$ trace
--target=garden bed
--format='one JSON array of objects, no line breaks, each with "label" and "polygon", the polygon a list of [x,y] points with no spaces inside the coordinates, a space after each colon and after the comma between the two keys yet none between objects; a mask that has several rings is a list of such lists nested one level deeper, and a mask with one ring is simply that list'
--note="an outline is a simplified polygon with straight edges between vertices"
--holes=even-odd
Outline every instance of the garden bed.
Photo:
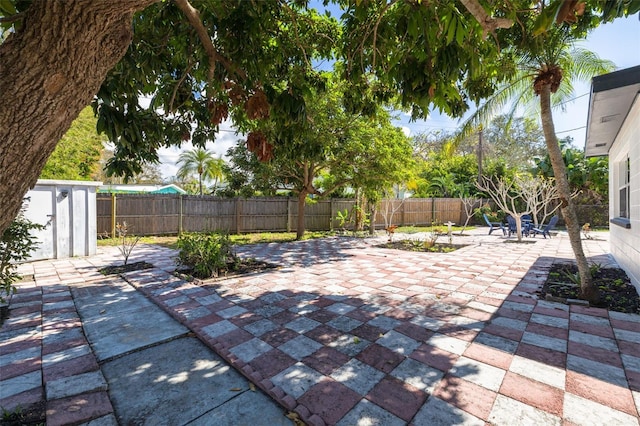
[{"label": "garden bed", "polygon": [[197,279],[203,281],[217,280],[253,274],[275,269],[279,268],[279,265],[257,260],[252,258],[246,259],[239,259],[237,262],[228,262],[227,267],[220,270],[216,276],[206,277],[199,276],[195,273],[194,269],[182,266],[175,271],[177,275],[190,281]]},{"label": "garden bed", "polygon": [[416,240],[405,239],[387,242],[374,246],[380,248],[393,249],[416,252],[425,252],[446,253],[454,251],[467,246],[467,244],[432,243]]},{"label": "garden bed", "polygon": [[1,421],[0,419],[0,424],[10,426],[44,425],[46,421],[46,401],[40,401],[30,405],[25,408],[18,408],[12,411],[3,411]]},{"label": "garden bed", "polygon": [[[600,267],[593,264],[590,269],[595,284],[600,292],[600,302],[592,306],[602,307],[612,311],[640,314],[640,297],[623,269],[617,268]],[[579,301],[579,282],[577,266],[574,264],[558,263],[553,265],[540,293],[542,299],[568,303]]]},{"label": "garden bed", "polygon": [[129,263],[125,265],[112,265],[104,267],[98,270],[101,274],[106,275],[113,275],[152,268],[154,267],[154,265],[143,261],[138,261],[140,262]]}]

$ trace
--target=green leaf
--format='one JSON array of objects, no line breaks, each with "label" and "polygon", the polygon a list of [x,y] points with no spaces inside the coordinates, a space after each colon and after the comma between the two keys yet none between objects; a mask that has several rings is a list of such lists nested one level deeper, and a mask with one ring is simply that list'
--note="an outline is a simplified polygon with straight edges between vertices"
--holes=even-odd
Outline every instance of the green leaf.
[{"label": "green leaf", "polygon": [[533,35],[537,36],[546,32],[550,29],[553,24],[558,10],[561,5],[557,3],[553,4],[553,3],[543,9],[534,23],[534,28]]},{"label": "green leaf", "polygon": [[0,15],[5,16],[10,16],[16,14],[16,11],[15,6],[12,0],[0,0]]},{"label": "green leaf", "polygon": [[462,21],[458,21],[458,23],[456,31],[456,41],[459,46],[463,46],[464,44],[464,40],[467,34],[467,32]]},{"label": "green leaf", "polygon": [[457,19],[453,16],[451,20],[449,23],[447,34],[447,44],[451,44],[456,34],[457,24]]}]

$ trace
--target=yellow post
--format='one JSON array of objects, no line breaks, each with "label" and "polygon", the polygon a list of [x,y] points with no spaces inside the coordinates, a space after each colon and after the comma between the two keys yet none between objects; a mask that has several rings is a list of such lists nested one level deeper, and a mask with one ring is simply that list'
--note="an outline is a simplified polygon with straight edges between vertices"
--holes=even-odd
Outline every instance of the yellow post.
[{"label": "yellow post", "polygon": [[112,238],[116,239],[116,194],[112,192],[112,207],[111,211],[112,227]]},{"label": "yellow post", "polygon": [[181,236],[183,232],[183,197],[181,193],[179,196],[180,205],[179,212],[179,228],[178,235]]}]

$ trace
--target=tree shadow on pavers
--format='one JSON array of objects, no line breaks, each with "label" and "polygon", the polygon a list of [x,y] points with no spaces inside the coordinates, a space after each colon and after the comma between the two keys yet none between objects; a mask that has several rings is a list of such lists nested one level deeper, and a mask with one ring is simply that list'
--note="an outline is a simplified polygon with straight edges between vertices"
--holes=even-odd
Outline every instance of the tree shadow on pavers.
[{"label": "tree shadow on pavers", "polygon": [[299,266],[306,267],[331,262],[342,261],[357,255],[352,251],[369,247],[372,241],[377,241],[373,239],[349,237],[330,237],[326,238],[280,243],[266,243],[238,246],[233,247],[239,255],[246,257],[253,257],[283,266]]},{"label": "tree shadow on pavers", "polygon": [[0,328],[0,408],[2,412],[3,424],[36,424],[44,420],[45,400],[43,382],[43,355],[47,357],[46,349],[59,342],[83,338],[82,332],[78,333],[79,322],[68,291],[68,287],[63,285],[46,285],[44,292],[46,294],[43,306],[43,288],[34,286],[32,282],[25,288],[19,282],[16,293],[10,299],[8,319]]},{"label": "tree shadow on pavers", "polygon": [[71,289],[78,314],[82,320],[84,331],[92,346],[97,359],[102,362],[159,342],[170,340],[186,334],[188,330],[167,315],[120,277],[109,277],[100,281],[74,286]]},{"label": "tree shadow on pavers", "polygon": [[[412,421],[418,424],[457,424],[487,417],[487,407],[476,408],[477,394],[485,392],[483,388],[477,389],[471,380],[482,371],[473,362],[460,357],[468,342],[438,333],[434,329],[446,322],[425,315],[426,305],[412,302],[409,297],[381,291],[368,295],[339,295],[318,291],[300,291],[293,279],[286,288],[270,290],[261,289],[254,280],[233,280],[234,285],[226,285],[224,281],[195,290],[195,285],[184,282],[169,283],[166,292],[184,292],[167,299],[155,299],[239,370],[286,408],[295,411],[307,422],[316,414],[327,424],[352,424],[359,419],[370,418],[382,424],[405,424]],[[260,275],[264,283],[287,275],[280,270]],[[467,322],[462,328],[473,326]]]},{"label": "tree shadow on pavers", "polygon": [[[474,341],[512,355],[509,371],[518,375],[521,387],[526,387],[528,383],[561,395],[564,390],[635,416],[637,412],[634,406],[630,389],[640,389],[640,375],[628,369],[632,362],[625,358],[633,354],[640,342],[640,333],[630,331],[634,327],[638,327],[640,320],[637,315],[619,313],[600,308],[542,300],[539,293],[547,279],[552,265],[560,263],[576,263],[573,259],[545,256],[541,256],[531,266],[502,302],[495,304],[494,308],[487,304],[474,306],[489,311],[494,311],[482,331]],[[617,266],[612,257],[606,253],[588,257],[588,263],[606,267]],[[509,386],[516,386],[515,376],[511,376]],[[615,398],[606,397],[606,393],[615,394]],[[613,398],[619,400],[611,406]]]},{"label": "tree shadow on pavers", "polygon": [[228,425],[244,423],[282,425],[291,424],[284,412],[266,398],[252,391],[246,379],[236,372],[231,370],[226,363],[198,340],[192,337],[182,337],[156,346],[143,349],[104,363],[102,369],[109,384],[109,394],[120,424],[207,424]]},{"label": "tree shadow on pavers", "polygon": [[88,339],[109,386],[109,396],[120,424],[210,424],[231,425],[243,422],[289,425],[290,421],[284,417],[284,413],[265,397],[252,392],[245,378],[230,369],[228,365],[198,340],[187,329],[121,278],[111,277],[100,281],[71,288]]}]

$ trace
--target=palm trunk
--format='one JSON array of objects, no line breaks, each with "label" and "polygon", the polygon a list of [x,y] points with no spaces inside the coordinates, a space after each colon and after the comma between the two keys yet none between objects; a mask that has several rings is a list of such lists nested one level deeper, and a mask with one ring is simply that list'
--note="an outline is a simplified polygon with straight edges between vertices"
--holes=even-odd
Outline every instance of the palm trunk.
[{"label": "palm trunk", "polygon": [[551,95],[549,83],[540,90],[541,118],[545,139],[553,170],[561,204],[561,210],[569,236],[571,246],[575,256],[580,278],[581,286],[580,294],[582,298],[591,302],[597,302],[599,298],[599,292],[593,283],[588,264],[581,242],[580,227],[572,199],[565,165],[562,157],[562,153],[555,133],[550,100]]},{"label": "palm trunk", "polygon": [[203,188],[202,183],[203,179],[202,178],[202,174],[199,174],[199,194],[201,198],[203,195]]}]

